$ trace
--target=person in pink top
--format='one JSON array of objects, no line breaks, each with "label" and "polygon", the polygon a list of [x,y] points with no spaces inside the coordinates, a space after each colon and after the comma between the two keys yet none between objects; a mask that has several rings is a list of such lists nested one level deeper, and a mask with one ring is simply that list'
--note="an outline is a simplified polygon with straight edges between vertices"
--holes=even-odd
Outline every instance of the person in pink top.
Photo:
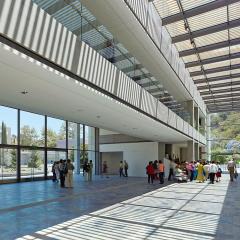
[{"label": "person in pink top", "polygon": [[158,166],[159,172],[159,176],[160,184],[163,184],[164,182],[164,175],[165,167],[162,161],[160,159],[159,161],[159,165]]}]

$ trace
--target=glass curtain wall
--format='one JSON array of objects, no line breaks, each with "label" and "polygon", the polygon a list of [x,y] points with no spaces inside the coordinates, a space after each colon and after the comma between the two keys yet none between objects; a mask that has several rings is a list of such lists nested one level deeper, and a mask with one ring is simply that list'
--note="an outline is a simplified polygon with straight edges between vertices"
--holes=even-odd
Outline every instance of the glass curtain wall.
[{"label": "glass curtain wall", "polygon": [[84,160],[92,160],[95,166],[95,156],[99,154],[95,152],[95,128],[80,124],[37,114],[19,110],[3,106],[0,106],[0,182],[28,180],[27,179],[33,180],[51,177],[52,175],[52,165],[54,161],[70,158],[75,165],[77,173],[80,173]]},{"label": "glass curtain wall", "polygon": [[207,127],[209,132],[208,140],[208,144],[210,148],[209,157],[211,159],[219,162],[224,165],[230,158],[234,157],[238,164],[240,161],[240,112],[228,112],[226,113],[222,113],[210,114],[210,123]]}]

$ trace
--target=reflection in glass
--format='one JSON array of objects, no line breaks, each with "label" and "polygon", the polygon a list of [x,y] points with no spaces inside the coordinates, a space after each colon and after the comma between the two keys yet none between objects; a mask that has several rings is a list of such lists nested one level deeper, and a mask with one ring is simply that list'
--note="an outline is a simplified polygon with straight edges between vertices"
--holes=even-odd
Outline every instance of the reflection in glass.
[{"label": "reflection in glass", "polygon": [[24,178],[29,178],[40,177],[44,176],[44,151],[36,150],[30,150],[26,149],[28,150],[21,150],[21,177]]},{"label": "reflection in glass", "polygon": [[47,120],[47,145],[48,147],[57,148],[66,148],[66,121],[58,119],[48,117]]},{"label": "reflection in glass", "polygon": [[0,179],[4,180],[7,179],[15,179],[16,177],[17,158],[17,151],[16,149],[0,148]]},{"label": "reflection in glass", "polygon": [[9,144],[16,145],[17,143],[17,110],[1,106],[0,107],[0,144]]},{"label": "reflection in glass", "polygon": [[72,122],[68,122],[68,148],[71,149],[77,149],[77,124]]},{"label": "reflection in glass", "polygon": [[21,111],[20,114],[20,141],[21,145],[26,146],[38,146],[43,147],[45,144],[45,123],[44,116],[27,112]]}]

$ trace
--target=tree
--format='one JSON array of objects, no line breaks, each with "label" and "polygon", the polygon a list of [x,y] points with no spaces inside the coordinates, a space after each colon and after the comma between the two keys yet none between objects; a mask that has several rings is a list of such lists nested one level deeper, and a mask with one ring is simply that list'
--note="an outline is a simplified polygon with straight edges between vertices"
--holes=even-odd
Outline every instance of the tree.
[{"label": "tree", "polygon": [[20,140],[21,138],[21,145],[28,146],[33,146],[38,144],[39,140],[38,135],[35,128],[30,128],[29,126],[25,125],[21,128]]},{"label": "tree", "polygon": [[31,154],[30,160],[31,159],[28,163],[28,167],[31,168],[39,168],[42,163],[41,159],[38,152],[35,150],[33,150]]},{"label": "tree", "polygon": [[17,155],[16,150],[12,149],[10,152],[11,157],[11,161],[10,168],[15,169],[16,169],[17,161]]}]

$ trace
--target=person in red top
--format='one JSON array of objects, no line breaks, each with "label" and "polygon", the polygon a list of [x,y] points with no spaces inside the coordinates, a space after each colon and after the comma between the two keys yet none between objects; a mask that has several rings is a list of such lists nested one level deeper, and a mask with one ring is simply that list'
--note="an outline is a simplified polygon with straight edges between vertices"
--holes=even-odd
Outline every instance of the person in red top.
[{"label": "person in red top", "polygon": [[154,174],[154,170],[153,166],[152,161],[150,161],[146,168],[146,172],[148,176],[148,182],[150,185],[150,180],[151,178],[151,182],[153,185]]}]

